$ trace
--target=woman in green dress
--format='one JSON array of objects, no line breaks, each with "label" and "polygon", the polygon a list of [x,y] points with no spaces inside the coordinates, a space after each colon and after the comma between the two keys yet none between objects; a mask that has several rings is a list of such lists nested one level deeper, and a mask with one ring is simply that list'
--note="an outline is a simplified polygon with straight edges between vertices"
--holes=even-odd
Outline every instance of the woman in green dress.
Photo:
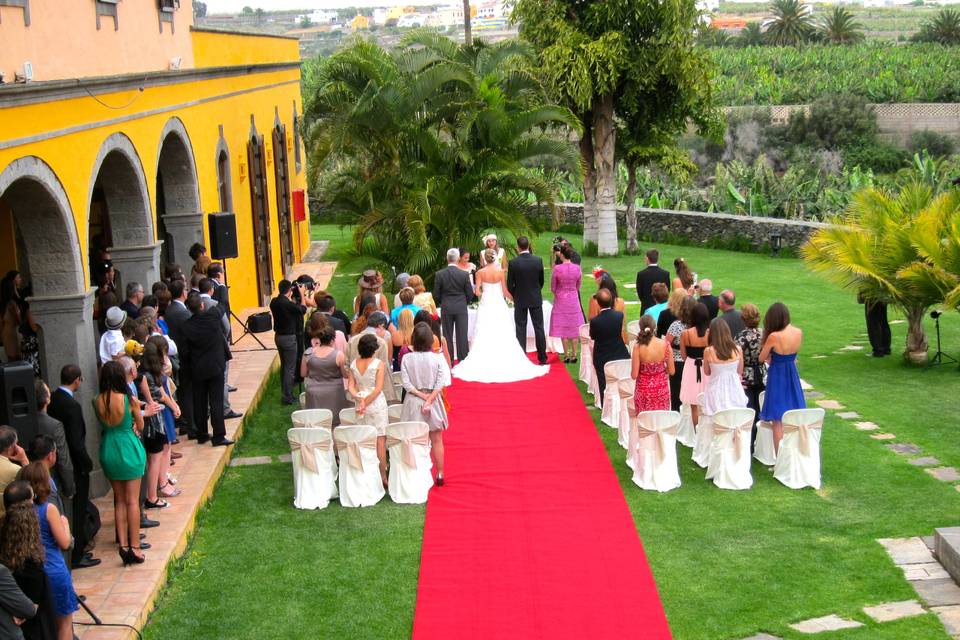
[{"label": "woman in green dress", "polygon": [[122,365],[115,360],[104,364],[100,371],[99,394],[94,400],[95,411],[102,428],[100,459],[103,470],[113,489],[117,532],[120,546],[119,552],[124,565],[144,563],[144,557],[138,546],[139,542],[139,505],[140,483],[145,471],[146,454],[138,435],[144,425],[139,403],[130,401],[126,374]]}]

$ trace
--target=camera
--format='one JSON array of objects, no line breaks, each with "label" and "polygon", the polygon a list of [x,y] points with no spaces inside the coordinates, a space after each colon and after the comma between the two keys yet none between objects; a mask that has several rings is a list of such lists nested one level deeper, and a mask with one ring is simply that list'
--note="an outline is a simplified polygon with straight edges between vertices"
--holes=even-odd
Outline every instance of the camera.
[{"label": "camera", "polygon": [[930,315],[932,319],[937,319],[942,315],[942,311],[938,310],[933,310],[935,311],[931,311]]},{"label": "camera", "polygon": [[302,304],[302,295],[301,291],[311,294],[314,290],[316,285],[315,281],[309,276],[304,274],[297,278],[292,289],[292,297],[294,302],[298,304]]}]

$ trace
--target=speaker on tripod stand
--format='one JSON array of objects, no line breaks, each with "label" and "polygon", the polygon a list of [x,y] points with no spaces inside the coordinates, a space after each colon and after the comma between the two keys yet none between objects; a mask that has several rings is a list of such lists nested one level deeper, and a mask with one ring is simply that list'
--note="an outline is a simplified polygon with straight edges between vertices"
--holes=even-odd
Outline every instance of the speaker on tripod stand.
[{"label": "speaker on tripod stand", "polygon": [[13,427],[17,432],[19,442],[25,446],[37,435],[37,416],[36,397],[34,385],[34,371],[31,365],[22,361],[15,361],[10,363],[0,364],[0,423]]},{"label": "speaker on tripod stand", "polygon": [[930,315],[935,321],[937,346],[937,350],[935,354],[928,363],[927,368],[947,363],[957,363],[956,359],[942,352],[941,345],[940,320],[942,313],[940,310],[933,310]]}]

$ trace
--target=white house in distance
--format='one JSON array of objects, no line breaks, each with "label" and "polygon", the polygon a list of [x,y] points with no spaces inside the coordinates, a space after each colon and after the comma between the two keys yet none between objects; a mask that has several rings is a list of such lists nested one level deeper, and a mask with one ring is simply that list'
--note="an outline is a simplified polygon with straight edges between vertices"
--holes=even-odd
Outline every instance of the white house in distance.
[{"label": "white house in distance", "polygon": [[338,13],[334,11],[319,10],[319,9],[307,14],[295,16],[295,23],[301,23],[305,17],[313,24],[318,25],[328,25],[337,21],[338,17]]}]

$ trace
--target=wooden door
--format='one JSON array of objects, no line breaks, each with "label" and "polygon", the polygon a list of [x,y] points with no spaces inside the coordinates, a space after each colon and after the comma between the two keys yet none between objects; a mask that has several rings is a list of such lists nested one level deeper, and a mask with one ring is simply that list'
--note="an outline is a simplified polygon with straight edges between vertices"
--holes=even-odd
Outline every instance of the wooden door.
[{"label": "wooden door", "polygon": [[293,223],[291,209],[292,205],[291,200],[289,176],[289,162],[286,145],[285,125],[279,124],[273,130],[273,139],[274,161],[276,192],[280,241],[281,245],[281,261],[284,273],[289,273],[295,259],[293,244]]},{"label": "wooden door", "polygon": [[270,247],[269,206],[267,191],[266,165],[264,139],[263,135],[255,135],[248,141],[248,159],[251,196],[258,290],[261,306],[268,306],[273,290],[272,260]]}]

